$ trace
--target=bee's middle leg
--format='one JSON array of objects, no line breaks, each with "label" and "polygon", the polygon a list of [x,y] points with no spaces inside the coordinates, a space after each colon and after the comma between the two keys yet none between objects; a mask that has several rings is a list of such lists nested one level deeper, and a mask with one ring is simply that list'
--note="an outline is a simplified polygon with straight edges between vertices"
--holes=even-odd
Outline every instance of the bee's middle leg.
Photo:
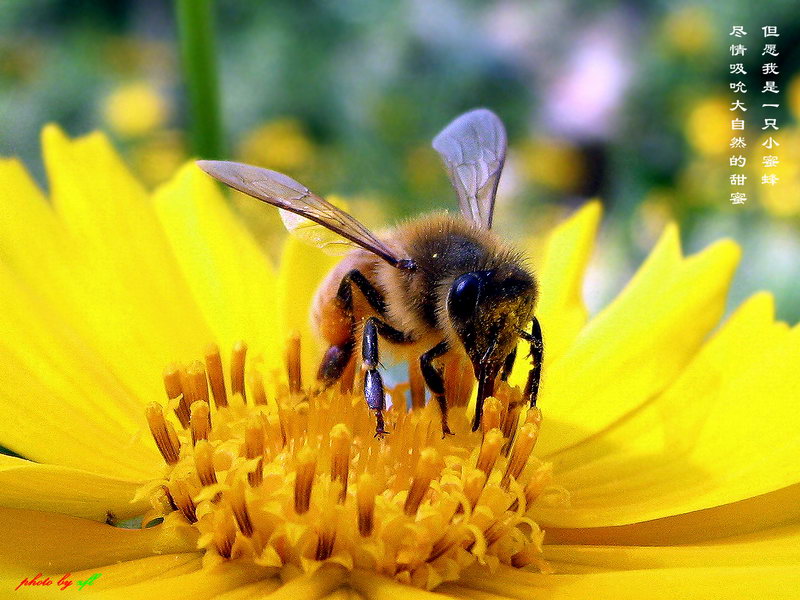
[{"label": "bee's middle leg", "polygon": [[531,333],[524,332],[521,337],[530,343],[530,352],[533,359],[533,365],[529,372],[523,396],[528,399],[529,405],[532,407],[536,406],[537,399],[540,383],[544,353],[544,348],[541,327],[535,316],[532,320]]},{"label": "bee's middle leg", "polygon": [[444,381],[442,370],[433,365],[433,360],[443,355],[449,350],[449,346],[446,340],[444,340],[420,356],[420,364],[422,373],[426,383],[440,407],[441,412],[443,436],[448,434],[453,435],[448,425],[447,412],[448,407],[446,402]]},{"label": "bee's middle leg", "polygon": [[517,348],[515,346],[514,348],[505,359],[501,372],[501,381],[507,381],[509,376],[510,376],[514,366],[517,352]]},{"label": "bee's middle leg", "polygon": [[376,437],[381,437],[387,433],[384,427],[383,412],[385,408],[385,393],[382,378],[378,370],[379,362],[378,335],[396,344],[405,344],[413,341],[407,334],[392,327],[374,316],[367,319],[364,326],[362,342],[362,359],[365,372],[364,387],[364,394],[368,407],[376,413]]}]

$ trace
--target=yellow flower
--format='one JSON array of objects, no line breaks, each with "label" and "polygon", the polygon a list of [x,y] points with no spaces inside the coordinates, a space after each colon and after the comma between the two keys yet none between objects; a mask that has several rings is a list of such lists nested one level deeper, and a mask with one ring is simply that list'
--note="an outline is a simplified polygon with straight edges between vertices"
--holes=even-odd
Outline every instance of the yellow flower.
[{"label": "yellow flower", "polygon": [[686,56],[695,56],[707,51],[714,41],[715,37],[715,25],[708,10],[700,6],[694,5],[686,5],[672,11],[665,17],[661,29],[662,43],[668,48]]},{"label": "yellow flower", "polygon": [[282,118],[265,123],[254,130],[242,140],[238,149],[238,154],[242,161],[253,164],[260,164],[269,165],[274,169],[291,172],[307,166],[312,157],[314,149],[313,144],[304,131],[302,126],[297,120],[289,118]]},{"label": "yellow flower", "polygon": [[169,115],[170,108],[164,96],[150,83],[137,81],[123,84],[114,90],[105,98],[102,109],[104,119],[113,130],[123,136],[130,137],[137,137],[148,133],[164,125]]},{"label": "yellow flower", "polygon": [[[618,298],[590,320],[580,292],[601,213],[593,202],[551,232],[538,270],[543,292],[538,310],[548,347],[539,412],[515,405],[518,392],[504,387],[487,407],[489,431],[439,439],[430,409],[389,410],[392,433],[382,442],[372,439],[368,412],[357,396],[336,391],[306,395],[296,380],[310,381],[319,352],[306,320],[310,295],[332,260],[288,240],[277,274],[242,224],[233,217],[215,186],[191,165],[151,196],[135,181],[100,134],[73,141],[51,126],[43,134],[50,203],[15,160],[0,161],[0,286],[0,404],[0,444],[31,460],[0,456],[0,587],[4,594],[38,573],[79,581],[100,574],[82,593],[104,598],[619,598],[790,598],[800,586],[799,370],[800,329],[775,321],[771,296],[757,293],[718,327],[739,251],[732,241],[721,241],[695,256],[683,257],[676,226],[668,226],[648,259]],[[290,344],[289,364],[305,371],[285,382],[283,341],[299,330],[303,351]],[[145,524],[161,514],[164,523],[136,530],[107,525],[146,513]],[[45,589],[21,587],[19,597],[41,597]],[[467,421],[463,410],[453,409],[454,426]]]},{"label": "yellow flower", "polygon": [[731,123],[732,117],[728,107],[728,103],[724,98],[716,97],[711,97],[698,102],[689,112],[685,125],[685,134],[688,140],[695,150],[702,155],[716,155],[728,152],[730,140],[735,132],[731,132]]}]

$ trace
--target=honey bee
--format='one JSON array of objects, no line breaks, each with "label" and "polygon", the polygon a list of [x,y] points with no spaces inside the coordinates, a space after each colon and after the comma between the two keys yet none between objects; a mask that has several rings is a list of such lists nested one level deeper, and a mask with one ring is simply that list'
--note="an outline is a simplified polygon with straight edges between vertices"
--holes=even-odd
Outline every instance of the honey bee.
[{"label": "honey bee", "polygon": [[[466,358],[471,363],[478,388],[472,431],[480,427],[484,400],[492,394],[498,378],[507,379],[514,364],[519,338],[529,343],[532,360],[524,395],[532,407],[536,403],[543,358],[542,330],[534,314],[538,285],[521,252],[509,245],[491,231],[496,192],[506,155],[507,139],[502,121],[488,109],[475,109],[456,118],[433,139],[433,148],[441,155],[458,199],[461,217],[443,213],[423,216],[400,225],[384,235],[375,235],[353,217],[284,174],[250,165],[220,161],[197,161],[200,169],[231,187],[288,212],[289,218],[298,215],[324,227],[355,245],[331,271],[316,292],[311,315],[327,348],[316,375],[323,389],[339,381],[359,350],[362,358],[364,398],[376,417],[376,437],[386,434],[383,413],[386,407],[384,383],[379,368],[379,339],[410,361],[418,361],[423,379],[441,409],[443,435],[449,433],[442,359],[454,357]],[[356,289],[364,298],[357,305],[353,302]]]}]

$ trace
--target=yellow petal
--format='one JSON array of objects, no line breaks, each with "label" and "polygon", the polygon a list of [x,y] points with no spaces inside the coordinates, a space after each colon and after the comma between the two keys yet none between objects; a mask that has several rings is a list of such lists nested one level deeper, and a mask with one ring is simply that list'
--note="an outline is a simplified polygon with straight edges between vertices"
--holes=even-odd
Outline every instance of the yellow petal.
[{"label": "yellow petal", "polygon": [[744,536],[731,537],[704,544],[668,546],[597,546],[545,545],[545,559],[559,572],[566,568],[571,572],[588,572],[594,569],[613,570],[613,571],[681,567],[785,566],[800,565],[800,522],[789,525],[768,529]]},{"label": "yellow petal", "polygon": [[3,199],[3,209],[0,213],[0,259],[16,277],[28,287],[45,298],[56,308],[62,307],[64,294],[72,288],[69,268],[75,259],[75,250],[44,196],[19,161],[15,159],[0,159],[0,195]]},{"label": "yellow petal", "polygon": [[547,241],[543,261],[538,271],[541,295],[536,312],[542,326],[547,362],[554,361],[566,351],[586,323],[588,315],[583,299],[582,291],[585,271],[593,249],[598,226],[602,213],[602,205],[595,201],[587,204],[552,231]]},{"label": "yellow petal", "polygon": [[[151,556],[112,564],[98,566],[90,569],[72,572],[69,578],[75,582],[83,581],[97,573],[101,575],[91,585],[79,590],[85,593],[91,592],[101,595],[107,590],[139,583],[150,580],[158,580],[180,576],[198,571],[202,566],[202,556],[200,552],[181,553]],[[73,586],[72,591],[77,590]]]},{"label": "yellow petal", "polygon": [[734,242],[721,241],[695,256],[679,261],[677,231],[672,228],[667,230],[651,256],[619,297],[591,321],[564,355],[549,366],[542,387],[541,406],[545,416],[538,448],[546,456],[574,445],[602,431],[668,386],[696,352],[706,335],[716,324],[724,307],[725,296],[740,253]]},{"label": "yellow petal", "polygon": [[103,476],[67,467],[37,464],[26,460],[0,455],[0,506],[14,508],[53,512],[105,522],[110,513],[115,519],[124,520],[143,513],[149,507],[146,501],[130,503],[141,482]]},{"label": "yellow petal", "polygon": [[201,354],[211,335],[196,306],[174,258],[149,198],[139,183],[132,177],[103,135],[94,134],[71,142],[53,125],[43,131],[43,146],[53,205],[67,232],[82,251],[82,262],[75,267],[82,287],[84,331],[94,335],[90,340],[112,365],[115,374],[143,403],[164,395],[159,375],[166,364],[176,360],[189,360]]},{"label": "yellow petal", "polygon": [[532,599],[619,600],[632,599],[673,600],[677,598],[689,600],[716,600],[720,598],[731,600],[761,598],[793,599],[800,588],[800,570],[793,567],[737,567],[675,568],[572,575],[555,575],[532,573],[502,567],[493,575],[471,574],[447,591],[458,598],[458,587],[468,591],[473,589],[524,600]]},{"label": "yellow petal", "polygon": [[[266,570],[245,564],[231,563],[221,563],[215,567],[201,569],[191,573],[137,583],[113,589],[95,590],[103,599],[112,600],[150,600],[154,598],[190,598],[194,600],[203,600],[210,599],[265,578]],[[268,591],[273,587],[266,583],[263,588]],[[96,583],[100,584],[101,578]]]},{"label": "yellow petal", "polygon": [[141,558],[157,554],[189,552],[194,550],[194,540],[182,538],[173,530],[158,526],[140,530],[123,529],[91,521],[58,514],[15,509],[0,508],[0,530],[4,533],[0,538],[0,572],[6,578],[29,576],[44,570],[54,573],[62,573],[93,568],[121,561]]},{"label": "yellow petal", "polygon": [[549,544],[665,545],[704,542],[737,535],[743,535],[800,520],[800,483],[776,491],[739,501],[706,509],[647,521],[615,526],[561,528],[545,525],[545,541]]},{"label": "yellow petal", "polygon": [[285,242],[281,259],[281,266],[278,283],[279,313],[283,320],[282,336],[284,340],[295,330],[301,334],[302,353],[303,381],[310,382],[314,379],[321,352],[319,337],[312,327],[310,320],[311,301],[317,288],[325,275],[337,263],[336,259],[325,254],[320,250],[307,245],[289,236]]},{"label": "yellow petal", "polygon": [[192,600],[202,600],[221,597],[240,597],[239,588],[246,587],[254,591],[257,597],[267,597],[273,600],[296,600],[300,598],[311,600],[315,600],[329,593],[344,582],[345,576],[343,569],[335,569],[323,568],[309,575],[296,578],[278,587],[275,580],[270,577],[274,569],[256,567],[247,563],[225,562],[211,568],[207,567],[193,573],[127,586],[103,592],[103,598],[110,600],[150,600],[154,597],[175,598],[192,598]]},{"label": "yellow petal", "polygon": [[633,523],[717,506],[779,490],[800,481],[795,464],[800,448],[797,434],[800,418],[794,403],[800,378],[792,366],[800,361],[800,330],[789,332],[785,325],[773,322],[772,297],[761,293],[744,304],[701,351],[668,390],[604,434],[560,453],[555,459],[556,480],[571,492],[571,505],[565,508],[543,508],[537,516],[546,524],[564,527],[593,527]]},{"label": "yellow petal", "polygon": [[[153,455],[149,447],[144,454],[140,449],[103,458],[112,446],[123,447],[141,427],[141,402],[122,380],[114,374],[115,359],[99,351],[90,341],[97,335],[85,317],[100,311],[111,312],[110,306],[96,307],[96,298],[86,294],[86,281],[93,278],[83,267],[84,257],[31,179],[16,160],[2,160],[0,164],[0,186],[5,200],[0,223],[0,284],[4,292],[0,300],[0,328],[4,333],[0,351],[0,378],[9,385],[11,381],[25,382],[17,386],[5,385],[1,393],[7,419],[0,423],[0,442],[27,456],[39,460],[88,468],[102,460],[103,472],[124,472],[124,464]],[[65,451],[79,429],[94,437],[101,451],[81,454]],[[27,418],[28,424],[17,423]]]},{"label": "yellow petal", "polygon": [[171,181],[160,188],[155,195],[156,210],[191,291],[223,352],[228,351],[237,340],[247,339],[254,354],[264,354],[268,360],[279,354],[274,351],[276,344],[281,344],[276,331],[280,322],[276,308],[277,302],[273,268],[248,231],[237,221],[215,183],[192,163],[185,165]]},{"label": "yellow petal", "polygon": [[43,462],[125,477],[144,476],[156,464],[158,453],[134,436],[145,425],[137,419],[135,406],[138,402],[104,366],[67,325],[48,312],[39,298],[30,295],[0,263],[0,284],[5,292],[0,297],[0,324],[4,333],[0,346],[0,374],[4,383],[0,388],[0,403],[4,417],[0,424],[0,443],[29,458]]},{"label": "yellow petal", "polygon": [[364,571],[354,571],[351,577],[350,585],[366,598],[388,600],[441,600],[446,597],[438,593],[408,586],[381,575]]},{"label": "yellow petal", "polygon": [[238,587],[230,591],[214,596],[214,600],[248,600],[265,597],[279,588],[282,584],[281,580],[276,577],[272,577]]}]

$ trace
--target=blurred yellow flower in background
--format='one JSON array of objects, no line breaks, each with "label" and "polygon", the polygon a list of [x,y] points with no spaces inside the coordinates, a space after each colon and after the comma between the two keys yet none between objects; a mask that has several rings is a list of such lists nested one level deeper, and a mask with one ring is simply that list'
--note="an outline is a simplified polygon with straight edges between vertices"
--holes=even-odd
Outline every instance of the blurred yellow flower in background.
[{"label": "blurred yellow flower in background", "polygon": [[[762,136],[753,146],[753,150],[750,155],[752,166],[750,172],[755,179],[759,190],[759,198],[763,206],[770,214],[781,218],[794,217],[800,214],[800,130],[796,127],[787,127],[776,133],[774,137],[781,145],[771,150],[766,149],[761,145],[769,136]],[[773,175],[777,177],[775,185],[761,183],[761,178],[766,175]],[[773,166],[764,166],[766,157],[772,157],[778,162]]]},{"label": "blurred yellow flower in background", "polygon": [[164,126],[169,116],[170,110],[169,102],[156,86],[146,81],[135,81],[122,84],[110,93],[103,101],[102,112],[104,120],[113,131],[124,137],[140,137]]},{"label": "blurred yellow flower in background", "polygon": [[293,173],[306,166],[312,160],[314,152],[313,144],[304,131],[299,121],[289,118],[283,118],[271,121],[256,128],[244,137],[238,147],[237,158],[243,162],[259,165],[268,165],[273,169]]},{"label": "blurred yellow flower in background", "polygon": [[519,147],[518,152],[520,163],[520,176],[538,184],[554,190],[566,193],[573,192],[576,185],[583,181],[585,173],[585,167],[580,152],[566,140],[546,137],[536,137],[525,142]]},{"label": "blurred yellow flower in background", "polygon": [[731,120],[735,118],[729,110],[729,101],[723,98],[715,97],[709,97],[698,102],[691,108],[685,123],[685,136],[694,149],[702,155],[720,155],[728,152],[730,140],[733,134],[731,130]]},{"label": "blurred yellow flower in background", "polygon": [[790,111],[796,121],[800,121],[800,76],[796,75],[791,81],[789,85],[787,98]]},{"label": "blurred yellow flower in background", "polygon": [[677,52],[690,56],[699,55],[708,49],[714,40],[714,33],[715,25],[707,9],[701,6],[688,4],[672,10],[666,17],[662,25],[662,34],[664,42]]},{"label": "blurred yellow flower in background", "polygon": [[[311,295],[333,260],[289,238],[276,270],[228,207],[216,186],[191,164],[151,196],[130,174],[102,135],[70,140],[52,126],[43,132],[49,202],[16,160],[0,161],[0,192],[6,200],[0,219],[0,405],[0,443],[28,459],[0,456],[0,589],[10,589],[34,573],[101,574],[91,592],[104,599],[201,598],[496,598],[791,598],[800,587],[800,489],[797,390],[800,385],[800,329],[775,320],[771,295],[755,294],[719,325],[739,254],[738,245],[725,239],[688,258],[682,254],[677,226],[668,225],[640,270],[616,299],[591,319],[582,301],[582,283],[601,215],[599,203],[589,203],[549,233],[538,269],[542,292],[537,312],[548,348],[539,411],[514,404],[515,391],[503,388],[489,408],[491,430],[447,438],[432,434],[430,409],[407,412],[399,402],[386,414],[396,428],[383,442],[374,441],[363,400],[333,388],[315,399],[282,375],[284,339],[300,331],[302,379],[310,382],[319,356],[307,318]],[[164,523],[135,531],[107,525],[148,511]],[[510,383],[525,380],[522,363]],[[162,371],[176,361],[186,367]]]},{"label": "blurred yellow flower in background", "polygon": [[143,179],[144,183],[150,186],[163,183],[173,175],[187,158],[183,133],[176,130],[155,131],[149,136],[137,142],[130,150],[130,158],[135,171]]}]

